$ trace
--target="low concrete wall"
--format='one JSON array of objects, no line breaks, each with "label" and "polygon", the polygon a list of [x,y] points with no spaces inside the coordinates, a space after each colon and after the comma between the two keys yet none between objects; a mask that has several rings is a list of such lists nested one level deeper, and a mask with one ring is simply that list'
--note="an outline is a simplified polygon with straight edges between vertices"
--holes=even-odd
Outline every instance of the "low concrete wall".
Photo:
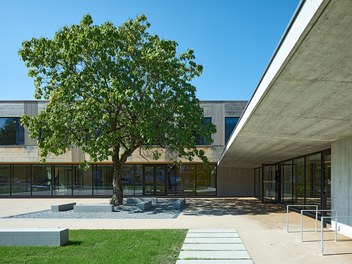
[{"label": "low concrete wall", "polygon": [[8,229],[0,229],[0,245],[5,246],[59,246],[67,244],[69,240],[69,232],[67,228],[10,228]]},{"label": "low concrete wall", "polygon": [[242,168],[218,167],[217,172],[217,196],[254,196],[254,169]]},{"label": "low concrete wall", "polygon": [[[332,161],[331,166],[331,189],[332,209],[336,210],[338,216],[352,216],[352,205],[351,201],[352,193],[352,137],[350,137],[334,142],[331,147],[331,157]],[[352,218],[346,218],[337,221],[345,225],[342,231],[346,235],[352,237]]]}]

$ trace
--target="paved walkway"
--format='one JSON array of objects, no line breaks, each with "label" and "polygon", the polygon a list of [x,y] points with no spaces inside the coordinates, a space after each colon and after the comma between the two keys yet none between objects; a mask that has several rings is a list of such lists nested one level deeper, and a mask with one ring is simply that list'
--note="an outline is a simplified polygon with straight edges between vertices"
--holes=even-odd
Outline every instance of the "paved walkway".
[{"label": "paved walkway", "polygon": [[[20,227],[24,228],[37,227],[66,227],[70,229],[227,229],[236,228],[253,262],[257,264],[295,264],[299,263],[316,264],[337,264],[352,263],[352,240],[335,242],[326,235],[325,251],[327,256],[320,256],[320,232],[306,232],[304,236],[305,242],[301,242],[300,229],[300,214],[292,212],[290,214],[290,233],[286,233],[285,217],[287,212],[283,206],[272,204],[263,204],[254,198],[219,198],[187,199],[187,207],[176,219],[25,219],[1,218],[12,215],[50,209],[51,204],[55,204],[75,202],[84,204],[103,203],[108,203],[109,199],[58,198],[54,199],[5,199],[1,198],[0,203],[0,228]],[[314,225],[313,219],[304,217],[304,225],[306,230],[313,229]]]},{"label": "paved walkway", "polygon": [[239,235],[236,230],[232,228],[233,229],[189,229],[187,234],[177,262],[175,264],[227,264],[231,263],[236,264],[251,264],[253,263]]}]

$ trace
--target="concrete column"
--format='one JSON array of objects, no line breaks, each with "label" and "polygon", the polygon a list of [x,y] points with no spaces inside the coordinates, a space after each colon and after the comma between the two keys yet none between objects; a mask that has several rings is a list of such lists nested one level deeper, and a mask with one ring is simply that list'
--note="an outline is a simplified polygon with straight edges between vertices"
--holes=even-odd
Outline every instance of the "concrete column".
[{"label": "concrete column", "polygon": [[[332,209],[337,211],[337,216],[352,216],[352,200],[351,202],[352,194],[352,137],[347,137],[349,138],[342,139],[332,143],[331,150],[332,167],[331,168],[332,172],[331,189]],[[341,218],[337,221],[341,223],[340,228],[340,232],[352,237],[352,219]]]}]

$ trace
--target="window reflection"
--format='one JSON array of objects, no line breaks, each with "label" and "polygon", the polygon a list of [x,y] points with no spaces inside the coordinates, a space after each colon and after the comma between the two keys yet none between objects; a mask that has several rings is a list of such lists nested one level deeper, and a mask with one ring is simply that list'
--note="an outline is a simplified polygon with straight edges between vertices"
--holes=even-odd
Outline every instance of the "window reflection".
[{"label": "window reflection", "polygon": [[14,165],[12,184],[12,191],[11,191],[13,196],[27,196],[31,195],[31,166],[29,165],[16,165],[15,167]]},{"label": "window reflection", "polygon": [[3,196],[7,195],[6,196],[10,195],[10,165],[0,165],[0,196],[5,195]]},{"label": "window reflection", "polygon": [[32,176],[32,195],[35,196],[47,196],[51,195],[51,189],[52,177],[51,166],[49,165],[33,165],[32,168],[33,173]]},{"label": "window reflection", "polygon": [[0,118],[0,145],[24,145],[24,128],[21,126],[19,117],[12,117],[10,118]]}]

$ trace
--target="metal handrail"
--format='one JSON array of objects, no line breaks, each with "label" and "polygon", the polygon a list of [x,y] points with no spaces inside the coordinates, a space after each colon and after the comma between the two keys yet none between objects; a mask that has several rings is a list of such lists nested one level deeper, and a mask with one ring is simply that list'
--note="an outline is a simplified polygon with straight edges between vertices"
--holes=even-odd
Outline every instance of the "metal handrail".
[{"label": "metal handrail", "polygon": [[[292,207],[315,207],[316,210],[318,210],[318,205],[287,205],[286,216],[286,229],[288,233],[289,231],[289,208]],[[316,211],[316,216],[315,231],[317,231],[317,224],[318,218],[318,214]]]},{"label": "metal handrail", "polygon": [[[335,216],[337,216],[337,214],[336,210],[327,209],[313,210],[308,210],[305,209],[301,210],[301,240],[303,243],[303,237],[304,223],[303,218],[304,212],[315,212],[316,214],[315,231],[316,233],[317,229],[317,220],[318,212],[328,212],[335,213]],[[336,238],[335,239],[336,241]]]}]

